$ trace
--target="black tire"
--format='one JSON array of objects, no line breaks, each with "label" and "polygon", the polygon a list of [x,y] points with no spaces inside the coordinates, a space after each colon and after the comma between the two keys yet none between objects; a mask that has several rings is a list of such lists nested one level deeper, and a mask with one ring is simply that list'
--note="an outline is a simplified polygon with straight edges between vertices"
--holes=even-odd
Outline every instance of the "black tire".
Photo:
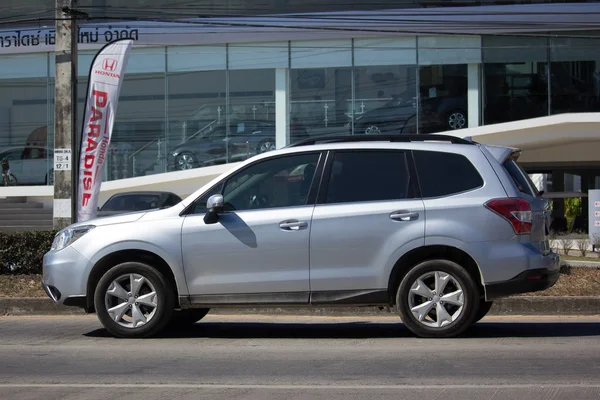
[{"label": "black tire", "polygon": [[171,321],[171,326],[182,327],[188,326],[193,324],[199,321],[205,317],[209,313],[210,309],[206,308],[201,309],[199,308],[194,308],[190,309],[174,310]]},{"label": "black tire", "polygon": [[[146,264],[135,262],[126,262],[113,267],[102,276],[95,290],[94,303],[99,320],[113,336],[125,338],[135,338],[148,337],[158,334],[171,320],[174,304],[173,289],[167,279],[157,270]],[[141,275],[154,289],[156,306],[152,314],[148,313],[145,317],[151,316],[149,321],[139,327],[126,327],[113,320],[109,314],[105,298],[106,293],[113,281],[123,278],[131,274]],[[140,291],[141,297],[147,293],[148,285],[144,284],[140,290],[146,289],[146,292]],[[123,289],[131,294],[134,292],[124,283]],[[144,305],[137,306],[137,301],[135,305],[144,313],[146,309]],[[118,297],[111,296],[111,300],[119,301]],[[134,304],[129,304],[130,310],[125,313],[132,313],[131,308]],[[125,300],[118,304],[124,304]]]},{"label": "black tire", "polygon": [[486,316],[492,307],[493,305],[493,301],[485,301],[485,299],[481,299],[479,305],[479,309],[473,323],[477,323],[478,322]]},{"label": "black tire", "polygon": [[[427,260],[413,267],[402,280],[397,291],[396,300],[397,307],[402,321],[409,330],[419,337],[430,338],[444,338],[457,336],[464,332],[473,322],[477,314],[479,306],[479,290],[473,279],[467,271],[459,265],[451,261],[445,260]],[[448,295],[446,288],[451,293],[453,288],[457,289],[455,282],[462,287],[462,309],[448,301],[444,304],[440,297],[430,289],[428,283],[430,278],[424,278],[423,282],[428,286],[429,292],[437,296],[430,299],[414,295],[414,297],[424,300],[416,305],[428,303],[433,304],[421,322],[412,313],[409,303],[409,296],[413,284],[422,277],[432,274],[435,281],[435,270],[450,275],[455,281],[450,280],[443,292]],[[439,327],[426,325],[428,323],[434,324],[438,322],[431,317],[433,313],[437,317],[439,307],[443,307],[450,317],[457,318],[446,324],[441,323]]]}]

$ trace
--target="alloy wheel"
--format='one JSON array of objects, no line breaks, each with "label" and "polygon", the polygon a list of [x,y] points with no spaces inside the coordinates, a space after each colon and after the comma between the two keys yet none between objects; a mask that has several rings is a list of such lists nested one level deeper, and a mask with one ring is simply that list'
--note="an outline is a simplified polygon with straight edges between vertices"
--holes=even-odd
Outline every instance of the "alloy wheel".
[{"label": "alloy wheel", "polygon": [[452,130],[456,130],[461,129],[465,127],[467,122],[465,115],[461,112],[457,111],[452,113],[451,113],[448,118],[448,125]]},{"label": "alloy wheel", "polygon": [[414,281],[410,289],[408,296],[408,303],[411,313],[418,322],[428,327],[438,328],[443,327],[457,320],[462,314],[465,302],[464,297],[464,290],[456,278],[450,274],[440,271],[432,271],[424,274]]},{"label": "alloy wheel", "polygon": [[178,165],[180,170],[188,170],[193,168],[194,164],[194,159],[192,155],[188,154],[183,154],[179,156],[178,161]]},{"label": "alloy wheel", "polygon": [[377,135],[381,134],[381,132],[380,128],[374,125],[369,125],[365,130],[365,134],[368,135]]},{"label": "alloy wheel", "polygon": [[111,319],[121,326],[127,328],[137,328],[146,324],[152,320],[156,312],[158,305],[158,298],[156,290],[152,283],[140,274],[131,273],[120,276],[112,281],[108,287],[105,294],[105,303],[106,309]]},{"label": "alloy wheel", "polygon": [[268,141],[262,142],[259,148],[259,153],[264,153],[270,151],[276,150],[276,147],[274,142]]}]

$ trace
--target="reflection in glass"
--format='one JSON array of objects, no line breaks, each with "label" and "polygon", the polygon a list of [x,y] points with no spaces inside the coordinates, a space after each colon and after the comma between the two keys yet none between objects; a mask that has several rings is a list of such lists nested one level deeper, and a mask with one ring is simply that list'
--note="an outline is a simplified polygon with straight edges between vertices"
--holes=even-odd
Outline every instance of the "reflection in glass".
[{"label": "reflection in glass", "polygon": [[332,134],[348,134],[351,126],[352,108],[352,92],[351,88],[352,68],[310,68],[306,69],[292,69],[290,75],[291,97],[291,124],[290,128],[291,144],[307,136],[318,136]]},{"label": "reflection in glass", "polygon": [[[47,113],[48,95],[48,78],[17,78],[0,80],[0,91],[3,95],[0,99],[0,161],[5,159],[17,185],[44,185],[53,183],[53,146],[48,141]],[[29,63],[37,60],[28,60]]]},{"label": "reflection in glass", "polygon": [[105,166],[105,180],[113,180],[164,172],[166,171],[165,148],[165,78],[164,73],[155,73],[151,74],[126,74],[119,98],[118,111],[115,120],[109,153]]},{"label": "reflection in glass", "polygon": [[354,81],[356,97],[354,103],[354,134],[382,134],[409,133],[414,130],[416,118],[416,66],[375,66],[355,68],[354,73]]},{"label": "reflection in glass", "polygon": [[547,62],[546,38],[496,37],[483,37],[484,79],[484,124],[489,124],[506,122],[548,115]]},{"label": "reflection in glass", "polygon": [[253,70],[235,70],[229,71],[229,105],[228,122],[226,128],[227,139],[223,143],[224,156],[230,162],[242,161],[254,155],[275,149],[275,69],[255,69]]},{"label": "reflection in glass", "polygon": [[572,112],[596,112],[600,110],[600,56],[597,52],[600,48],[600,40],[593,39],[569,38],[551,39],[551,109],[552,114]]},{"label": "reflection in glass", "polygon": [[467,77],[468,72],[466,63],[456,65],[437,65],[421,67],[419,78],[420,103],[419,112],[419,133],[432,133],[462,129],[468,127],[468,117],[467,112],[468,108],[467,91],[468,86]]},{"label": "reflection in glass", "polygon": [[219,159],[224,161],[225,153],[224,146],[226,115],[226,71],[197,71],[194,72],[168,73],[168,116],[169,120],[167,160],[169,170],[184,170],[201,167],[217,163]]}]

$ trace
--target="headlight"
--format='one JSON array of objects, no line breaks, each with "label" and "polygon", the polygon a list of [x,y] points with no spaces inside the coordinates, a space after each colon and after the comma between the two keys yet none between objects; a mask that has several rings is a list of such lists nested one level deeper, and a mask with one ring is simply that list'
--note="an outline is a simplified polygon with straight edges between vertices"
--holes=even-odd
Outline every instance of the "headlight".
[{"label": "headlight", "polygon": [[51,251],[58,251],[63,249],[73,243],[95,227],[96,226],[90,225],[89,225],[72,228],[67,228],[59,232],[55,237],[51,247]]},{"label": "headlight", "polygon": [[176,157],[180,154],[179,153],[178,151],[174,151],[172,154],[173,157]]}]

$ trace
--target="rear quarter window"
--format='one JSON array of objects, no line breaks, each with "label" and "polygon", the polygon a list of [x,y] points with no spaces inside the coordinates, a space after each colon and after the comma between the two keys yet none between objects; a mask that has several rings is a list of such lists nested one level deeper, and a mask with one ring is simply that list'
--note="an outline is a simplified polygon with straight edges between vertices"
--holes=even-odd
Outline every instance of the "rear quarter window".
[{"label": "rear quarter window", "polygon": [[420,186],[423,198],[428,198],[446,196],[460,193],[476,189],[483,186],[484,182],[481,176],[471,162],[464,156],[459,154],[429,151],[413,151]]},{"label": "rear quarter window", "polygon": [[502,164],[511,177],[517,188],[520,192],[535,197],[539,195],[537,188],[529,176],[517,162],[513,159],[509,159]]}]

